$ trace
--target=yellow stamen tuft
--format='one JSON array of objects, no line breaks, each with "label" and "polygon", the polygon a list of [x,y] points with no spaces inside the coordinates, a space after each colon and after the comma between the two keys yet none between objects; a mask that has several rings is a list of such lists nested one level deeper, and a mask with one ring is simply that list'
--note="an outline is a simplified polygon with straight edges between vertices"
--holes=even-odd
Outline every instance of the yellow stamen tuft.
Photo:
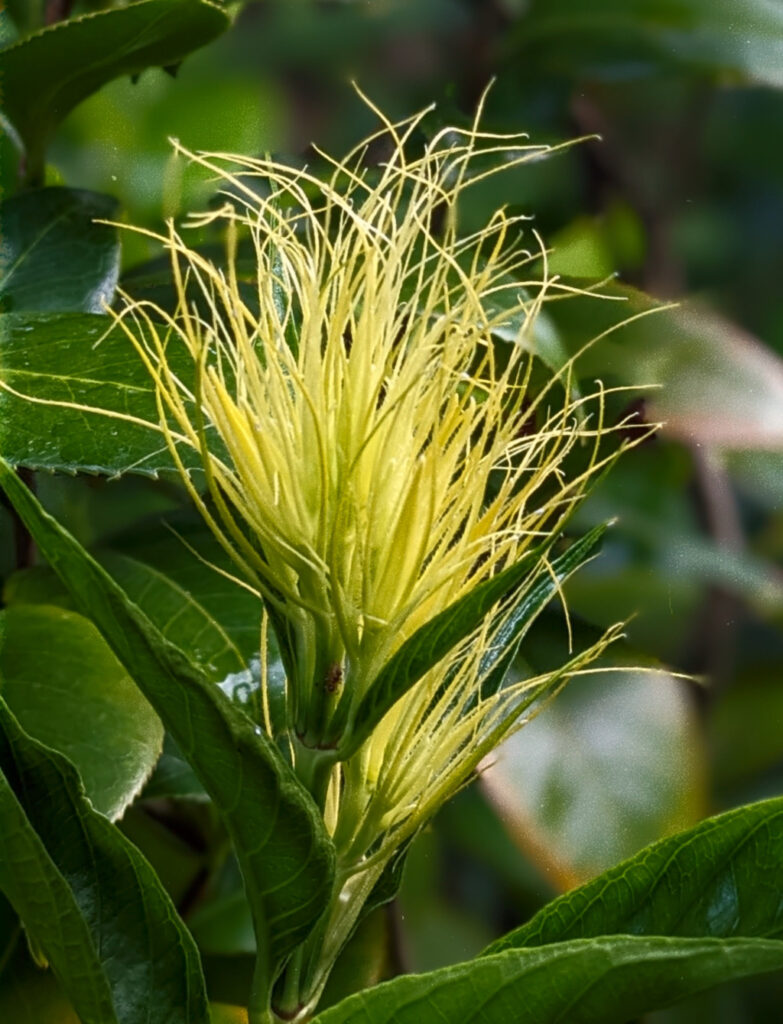
[{"label": "yellow stamen tuft", "polygon": [[[458,234],[460,199],[469,185],[501,169],[544,157],[550,149],[472,128],[443,130],[413,157],[413,137],[424,113],[394,125],[380,115],[383,128],[340,162],[331,160],[328,178],[275,161],[214,154],[186,154],[227,182],[226,203],[190,223],[224,226],[228,243],[223,269],[187,245],[172,222],[161,240],[170,253],[179,305],[173,314],[145,301],[133,302],[118,316],[156,383],[161,430],[191,494],[216,536],[292,640],[286,722],[295,759],[320,745],[338,703],[354,709],[400,644],[435,615],[557,532],[584,492],[589,478],[611,458],[603,452],[605,392],[574,398],[571,363],[536,390],[531,387],[533,328],[543,303],[560,285],[548,277],[546,252],[537,235],[531,251],[521,245],[524,219],[498,210],[484,228],[463,239]],[[346,893],[330,933],[334,944],[355,918],[357,899],[394,852],[472,773],[540,692],[549,695],[605,648],[616,631],[548,677],[524,680],[488,696],[480,692],[482,651],[502,641],[503,606],[395,704],[361,748],[342,766],[331,765],[323,810],[337,846]],[[205,470],[206,496],[184,471],[183,448],[195,449]],[[367,146],[380,139],[389,152],[383,165],[367,167]],[[194,372],[188,384],[173,368],[183,350]],[[494,333],[518,322],[517,336],[498,347]],[[580,448],[580,469],[569,472],[565,463]],[[269,705],[263,702],[263,725],[272,732]],[[252,270],[241,255],[249,241]]]}]

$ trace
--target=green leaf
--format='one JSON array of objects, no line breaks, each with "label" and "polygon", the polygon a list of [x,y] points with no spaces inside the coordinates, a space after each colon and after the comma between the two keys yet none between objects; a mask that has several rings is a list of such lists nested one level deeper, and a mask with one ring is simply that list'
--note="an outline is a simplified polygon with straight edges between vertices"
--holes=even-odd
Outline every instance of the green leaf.
[{"label": "green leaf", "polygon": [[518,654],[521,642],[533,622],[557,592],[559,585],[596,555],[598,547],[606,530],[606,524],[599,524],[574,543],[560,556],[552,560],[549,568],[540,574],[529,589],[524,589],[509,609],[491,647],[485,653],[480,662],[479,671],[482,683],[482,693],[496,692],[502,685],[509,668]]},{"label": "green leaf", "polygon": [[48,515],[7,464],[0,459],[0,483],[43,554],[74,595],[156,710],[224,817],[239,858],[253,914],[259,952],[258,998],[270,984],[272,967],[307,936],[324,909],[330,893],[334,863],[334,849],[317,808],[265,733],[203,676],[178,650],[168,643],[102,568]]},{"label": "green leaf", "polygon": [[540,547],[526,554],[520,561],[480,584],[423,626],[407,640],[380,671],[359,705],[354,725],[339,755],[344,758],[355,752],[391,707],[428,671],[478,626],[494,605],[518,591],[513,610],[502,631],[500,641],[484,660],[483,670],[495,687],[499,684],[526,628],[555,594],[561,582],[594,554],[606,527],[600,525],[571,546],[563,556],[552,562],[551,572],[538,573],[544,553]]},{"label": "green leaf", "polygon": [[2,107],[26,146],[29,171],[33,179],[40,176],[45,146],[59,123],[80,101],[117,76],[139,73],[149,66],[169,66],[220,35],[229,25],[228,13],[210,0],[140,0],[129,5],[70,19],[41,30],[0,52],[0,78],[3,82]]},{"label": "green leaf", "polygon": [[[113,538],[114,549],[99,548],[92,552],[95,558],[152,621],[166,639],[187,652],[211,680],[222,681],[246,670],[251,660],[258,658],[260,640],[261,602],[256,596],[218,570],[231,572],[233,567],[225,553],[201,519],[174,517],[148,527],[138,526],[130,533]],[[39,565],[14,573],[7,581],[2,595],[7,604],[55,604],[65,607],[74,607],[68,592],[51,569]],[[278,656],[273,642],[267,655],[273,670]]]},{"label": "green leaf", "polygon": [[[188,651],[194,650],[201,665],[218,679],[244,668],[252,658],[258,655],[260,639],[261,602],[256,596],[224,574],[236,574],[236,568],[201,518],[188,514],[166,517],[165,522],[141,525],[111,539],[112,550],[97,552],[98,559],[129,595],[175,645],[183,646],[186,636],[190,636]],[[166,626],[166,608],[174,609],[173,589],[189,609],[182,614],[188,623],[174,622]],[[270,659],[277,655],[271,650]]]},{"label": "green leaf", "polygon": [[[104,316],[73,314],[11,314],[0,316],[0,451],[10,462],[30,468],[115,475],[130,471],[153,475],[175,469],[161,432],[142,423],[158,424],[153,382],[129,339]],[[133,419],[111,417],[87,410],[93,408],[113,410]],[[186,464],[194,468],[199,462],[185,449],[181,454]]]},{"label": "green leaf", "polygon": [[36,739],[66,755],[77,767],[92,805],[113,820],[118,819],[149,777],[161,751],[164,731],[157,716],[89,620],[73,612],[45,605],[20,605],[0,611],[0,692],[23,728]]},{"label": "green leaf", "polygon": [[748,937],[783,938],[783,797],[735,809],[707,820],[689,830],[656,843],[587,884],[551,902],[527,923],[488,947],[487,955],[508,949],[616,933],[723,938]]},{"label": "green leaf", "polygon": [[39,943],[58,978],[67,989],[75,1007],[84,1024],[118,1024],[114,1009],[111,990],[101,970],[95,946],[74,895],[47,853],[44,845],[35,832],[4,774],[7,769],[4,734],[0,733],[0,815],[4,824],[0,836],[0,888],[24,921],[30,937]]},{"label": "green leaf", "polygon": [[420,975],[405,976],[352,996],[316,1017],[314,1024],[413,1024],[436,1020],[441,1024],[502,1024],[523,1020],[526,1024],[622,1024],[637,1016],[727,980],[783,967],[783,943],[758,939],[718,940],[651,938],[622,936],[561,943],[537,949],[513,950]]},{"label": "green leaf", "polygon": [[[705,757],[700,727],[685,684],[662,671],[651,673],[623,669],[574,679],[548,708],[505,742],[482,777],[482,785],[515,841],[559,889],[568,889],[597,875],[662,836],[690,826],[702,816],[705,802]],[[565,638],[558,635],[552,660],[556,666],[564,657]],[[582,646],[577,632],[574,646]]]},{"label": "green leaf", "polygon": [[[100,563],[135,603],[139,605],[164,636],[176,646],[187,650],[189,655],[211,679],[222,680],[229,674],[243,671],[246,667],[246,658],[227,631],[203,606],[193,591],[180,585],[161,569],[114,552],[106,552],[99,555]],[[256,653],[258,646],[258,626],[261,616],[260,603],[244,591],[249,600],[248,625],[256,627]],[[233,597],[238,588],[225,580],[225,586],[218,585],[218,590],[223,590]],[[203,576],[221,578],[206,566],[202,566]]]},{"label": "green leaf", "polygon": [[42,950],[84,1024],[135,1024],[142,1019],[152,1024],[208,1024],[206,994],[196,947],[151,867],[131,843],[88,803],[74,767],[63,757],[25,734],[0,698],[0,805],[4,827],[0,836],[0,886],[24,922],[29,936]]},{"label": "green leaf", "polygon": [[105,303],[111,302],[118,277],[120,249],[116,229],[94,220],[115,217],[117,204],[112,197],[86,191],[63,188],[47,188],[25,192],[6,200],[0,206],[0,226],[2,230],[0,249],[0,307],[7,311],[38,311],[49,310],[103,313]]},{"label": "green leaf", "polygon": [[615,80],[661,69],[661,65],[686,66],[736,80],[757,82],[779,87],[783,84],[783,9],[771,0],[744,0],[740,5],[733,0],[668,0],[659,3],[648,0],[596,0],[588,5],[579,0],[535,0],[529,13],[519,21],[518,36],[521,47],[516,53],[518,59],[524,56],[534,68],[544,62],[550,75],[553,69],[582,77],[586,74]]}]

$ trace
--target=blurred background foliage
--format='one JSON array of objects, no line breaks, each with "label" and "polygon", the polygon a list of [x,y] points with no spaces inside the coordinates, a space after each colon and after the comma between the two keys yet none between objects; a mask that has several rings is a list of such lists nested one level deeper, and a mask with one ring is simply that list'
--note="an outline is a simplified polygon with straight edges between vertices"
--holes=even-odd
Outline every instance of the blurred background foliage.
[{"label": "blurred background foliage", "polygon": [[[400,970],[424,970],[466,958],[535,910],[545,900],[699,817],[783,789],[783,244],[783,4],[774,0],[261,0],[228,6],[236,21],[225,33],[172,67],[116,77],[83,99],[54,131],[47,149],[44,183],[99,192],[93,213],[151,227],[210,201],[216,185],[172,153],[170,137],[191,148],[312,158],[311,144],[339,153],[374,126],[374,117],[348,84],[352,78],[388,115],[405,115],[435,100],[440,123],[468,118],[491,78],[484,128],[528,132],[534,142],[583,141],[467,193],[465,229],[502,203],[531,218],[552,249],[551,271],[581,280],[613,275],[659,299],[688,299],[684,310],[654,315],[595,348],[585,374],[611,381],[667,384],[636,405],[640,418],[668,420],[661,432],[622,460],[578,513],[577,528],[617,516],[602,556],[568,585],[575,643],[619,619],[630,620],[621,663],[668,668],[653,675],[623,670],[583,677],[501,751],[478,783],[459,795],[411,848],[400,899],[363,924],[364,956],[349,950],[329,989],[329,999]],[[232,1007],[247,980],[254,945],[249,915],[223,830],[175,750],[166,748],[149,783],[121,820],[123,828],[146,853],[175,897],[203,950],[217,1020],[241,1020]],[[256,611],[194,572],[158,521],[184,504],[176,486],[144,479],[39,476],[38,493],[81,540],[104,552],[125,586],[147,595],[155,572],[174,582],[189,601],[178,642],[200,636],[208,662],[215,648],[197,610],[204,607],[230,630]],[[7,643],[1,661],[9,704],[27,672],[58,686],[99,690],[100,677],[118,676],[115,705],[134,700],[116,662],[80,675],[77,664],[98,637],[62,631],[74,612],[46,572],[28,568],[32,556],[2,508],[0,566],[5,582]],[[22,948],[0,946],[0,1020],[70,1020],[51,979],[44,983]],[[768,1022],[783,1000],[783,980],[765,978],[650,1017],[650,1021]],[[124,4],[9,0],[0,21],[6,45],[41,22]],[[568,640],[561,615],[553,609],[534,632],[524,656],[533,666],[562,659]],[[550,325],[561,343],[584,342],[604,328],[604,310],[577,304]],[[120,267],[129,284],[157,272],[155,242],[123,232]],[[4,198],[23,201],[30,174],[8,134],[0,148]],[[110,730],[83,774],[96,774],[123,742]],[[24,308],[56,308],[40,275]],[[39,652],[35,666],[13,660],[26,644]],[[21,719],[32,732],[48,698]],[[14,230],[14,206],[4,211],[4,238]],[[115,778],[96,790],[109,803]],[[18,612],[23,604],[42,604],[33,616]],[[74,730],[74,749],[90,741]]]}]

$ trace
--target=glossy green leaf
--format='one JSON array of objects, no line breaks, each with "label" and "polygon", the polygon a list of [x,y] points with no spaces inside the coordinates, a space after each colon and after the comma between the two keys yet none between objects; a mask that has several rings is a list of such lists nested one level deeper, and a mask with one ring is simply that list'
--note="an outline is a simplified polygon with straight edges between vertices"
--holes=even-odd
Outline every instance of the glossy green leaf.
[{"label": "glossy green leaf", "polygon": [[[232,564],[202,521],[174,517],[171,530],[163,523],[138,527],[126,535],[114,538],[115,549],[96,549],[93,555],[170,642],[186,651],[211,680],[220,682],[245,670],[252,659],[259,657],[261,604],[259,599],[220,571],[232,572]],[[35,566],[13,574],[6,583],[2,596],[8,604],[53,604],[73,608],[73,601],[56,574],[46,566]],[[277,657],[276,648],[270,644],[269,659],[273,668]]]},{"label": "glossy green leaf", "polygon": [[259,953],[259,968],[256,993],[260,999],[270,983],[273,965],[307,936],[324,908],[330,893],[335,851],[315,805],[285,763],[274,743],[167,641],[96,562],[41,507],[6,462],[0,461],[0,482],[45,557],[60,576],[158,712],[166,726],[223,815],[237,851],[253,912]]},{"label": "glossy green leaf", "polygon": [[[501,746],[481,782],[513,838],[559,888],[566,889],[588,880],[657,839],[692,825],[703,814],[705,758],[698,722],[686,684],[661,671],[648,673],[625,669],[575,678],[558,698]],[[559,631],[552,661],[556,665],[565,654],[566,640]],[[582,646],[577,632],[574,646]]]},{"label": "glossy green leaf", "polygon": [[652,938],[621,936],[560,943],[548,947],[508,951],[425,974],[401,977],[350,997],[315,1018],[315,1024],[416,1024],[436,1020],[441,1024],[507,1024],[511,1021],[539,1024],[624,1024],[637,1016],[727,980],[783,967],[783,942],[755,939],[715,940]]},{"label": "glossy green leaf", "polygon": [[[152,381],[129,339],[102,315],[74,314],[9,314],[0,316],[0,453],[12,463],[38,469],[93,472],[114,475],[129,471],[151,475],[175,469],[160,431],[142,424],[159,422]],[[111,418],[88,409],[112,409],[126,418]],[[182,457],[190,467],[198,462],[185,450]]]},{"label": "glossy green leaf", "polygon": [[511,948],[543,945],[572,939],[620,933],[693,937],[733,938],[746,937],[783,938],[783,797],[735,809],[703,822],[689,830],[656,843],[587,884],[548,904],[526,924],[491,945],[485,953],[492,954]]},{"label": "glossy green leaf", "polygon": [[524,57],[535,66],[539,60],[545,61],[550,74],[553,66],[572,75],[587,72],[604,78],[632,77],[668,66],[684,66],[744,81],[753,81],[780,87],[783,83],[780,58],[783,53],[783,11],[778,4],[769,0],[744,0],[739,5],[733,0],[668,0],[664,3],[647,0],[598,0],[586,6],[581,0],[535,0],[527,14],[519,23],[518,36]]},{"label": "glossy green leaf", "polygon": [[498,653],[488,652],[483,668],[484,673],[499,684],[526,628],[554,595],[563,580],[594,554],[606,527],[600,526],[573,544],[565,554],[552,562],[552,572],[538,572],[543,554],[540,548],[530,552],[519,561],[478,586],[433,618],[409,638],[381,670],[358,707],[354,725],[341,756],[347,757],[359,747],[386,713],[418,680],[479,625],[495,604],[519,591],[513,610],[503,628],[502,641],[497,646]]},{"label": "glossy green leaf", "polygon": [[89,620],[73,612],[43,605],[10,607],[0,613],[0,692],[24,729],[40,741],[66,755],[78,769],[93,806],[112,820],[120,817],[152,771],[162,749],[163,729],[160,720]]},{"label": "glossy green leaf", "polygon": [[0,307],[7,311],[76,311],[103,313],[105,303],[111,303],[118,277],[120,249],[116,229],[94,221],[116,216],[117,203],[112,197],[76,189],[46,188],[22,193],[0,203]]},{"label": "glossy green leaf", "polygon": [[[138,526],[112,539],[110,551],[98,551],[97,557],[109,572],[173,643],[184,647],[185,636],[190,635],[188,651],[195,651],[197,659],[208,673],[218,679],[244,668],[259,651],[261,603],[256,596],[224,574],[236,575],[236,568],[200,517],[188,514],[166,517],[164,522]],[[166,627],[165,608],[174,609],[173,590],[180,594],[189,611],[182,613],[188,624],[173,621]]]},{"label": "glossy green leaf", "polygon": [[44,148],[59,122],[82,100],[107,82],[121,75],[140,73],[147,67],[172,65],[221,34],[229,25],[228,13],[210,0],[140,0],[129,5],[70,19],[41,30],[0,52],[0,78],[3,82],[2,107],[25,145],[34,176],[42,166]]},{"label": "glossy green leaf", "polygon": [[196,947],[151,867],[133,846],[87,800],[77,774],[67,759],[26,735],[0,699],[0,801],[4,826],[0,837],[0,886],[22,919],[31,938],[46,956],[84,1024],[138,1024],[139,1019],[154,1024],[208,1024],[206,994]]},{"label": "glossy green leaf", "polygon": [[8,769],[5,736],[0,733],[0,815],[4,824],[0,836],[0,888],[24,921],[28,934],[44,950],[51,966],[66,988],[83,1024],[118,1024],[108,982],[103,973],[92,937],[74,895],[48,854],[45,845],[35,832],[5,775]]}]

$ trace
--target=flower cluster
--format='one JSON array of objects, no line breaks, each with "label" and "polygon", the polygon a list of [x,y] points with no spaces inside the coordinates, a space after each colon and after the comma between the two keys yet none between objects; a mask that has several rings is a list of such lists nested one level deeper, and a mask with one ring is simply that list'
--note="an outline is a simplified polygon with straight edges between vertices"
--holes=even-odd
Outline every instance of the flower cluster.
[{"label": "flower cluster", "polygon": [[[224,205],[192,220],[224,227],[228,250],[221,266],[189,246],[172,223],[162,239],[171,256],[179,304],[172,312],[145,301],[130,301],[119,317],[155,380],[162,431],[196,504],[244,578],[262,596],[281,644],[287,673],[285,721],[274,721],[265,699],[262,726],[285,745],[301,778],[315,755],[328,763],[327,783],[317,795],[337,847],[342,898],[332,916],[327,944],[338,950],[370,889],[396,851],[519,722],[533,695],[549,692],[590,660],[609,638],[547,677],[508,681],[485,693],[485,653],[502,645],[509,608],[502,605],[399,698],[356,750],[348,742],[365,695],[402,644],[442,611],[556,535],[603,460],[603,396],[575,397],[568,363],[545,384],[532,387],[536,321],[546,298],[566,291],[548,277],[546,251],[520,218],[499,210],[473,234],[458,233],[464,191],[498,170],[547,156],[548,148],[472,128],[443,130],[421,144],[422,114],[394,125],[380,116],[380,131],[339,162],[319,153],[329,173],[291,167],[272,158],[252,159],[216,154],[187,155],[227,182]],[[205,486],[196,483],[186,469],[188,448],[200,458]],[[547,545],[529,571],[532,580],[548,572]]]}]

